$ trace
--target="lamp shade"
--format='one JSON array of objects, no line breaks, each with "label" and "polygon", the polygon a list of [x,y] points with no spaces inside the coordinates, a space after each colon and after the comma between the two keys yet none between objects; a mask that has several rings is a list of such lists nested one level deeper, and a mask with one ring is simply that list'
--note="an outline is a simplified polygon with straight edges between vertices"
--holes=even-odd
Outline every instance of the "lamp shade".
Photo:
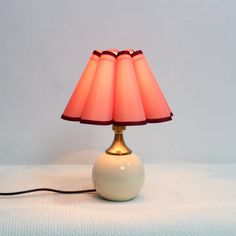
[{"label": "lamp shade", "polygon": [[100,60],[101,52],[94,50],[81,77],[76,86],[62,116],[63,119],[74,121],[80,121],[81,115],[85,107],[85,104],[87,100],[95,74],[98,65]]},{"label": "lamp shade", "polygon": [[83,123],[100,124],[110,124],[112,120],[113,114],[113,104],[114,90],[115,74],[116,58],[116,54],[109,51],[103,51],[94,76],[92,85],[83,112],[82,112],[80,121]]},{"label": "lamp shade", "polygon": [[167,121],[171,120],[173,115],[163,94],[141,50],[136,51],[129,49],[123,51],[119,51],[115,49],[110,49],[102,52],[95,50],[90,58],[88,63],[62,115],[62,119],[73,121],[79,121],[83,123],[102,125],[107,125],[111,124],[124,126],[129,125],[142,125],[148,123],[154,123]]},{"label": "lamp shade", "polygon": [[118,125],[139,124],[145,124],[146,120],[143,106],[140,92],[131,56],[129,51],[122,51],[117,54],[116,71],[114,102],[113,117],[113,123]]},{"label": "lamp shade", "polygon": [[147,122],[157,122],[166,121],[170,119],[172,115],[173,115],[163,94],[156,80],[153,75],[151,70],[141,50],[139,50],[132,54],[132,57],[133,63],[135,70],[136,74],[136,78],[138,83],[144,109]]}]

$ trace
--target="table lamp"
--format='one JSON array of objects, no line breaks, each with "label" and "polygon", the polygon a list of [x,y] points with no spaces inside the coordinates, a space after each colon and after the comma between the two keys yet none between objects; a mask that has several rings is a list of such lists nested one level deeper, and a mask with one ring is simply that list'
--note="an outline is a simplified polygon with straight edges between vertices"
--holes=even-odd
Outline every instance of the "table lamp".
[{"label": "table lamp", "polygon": [[162,92],[151,71],[142,51],[140,50],[135,51],[130,49],[119,51],[115,49],[104,50],[94,50],[70,99],[61,117],[63,119],[71,121],[78,121],[85,124],[104,125],[111,125],[115,134],[113,142],[107,150],[98,157],[93,167],[92,173],[92,177],[95,189],[105,199],[116,201],[125,201],[134,198],[140,191],[144,182],[144,167],[138,156],[131,151],[124,142],[123,133],[127,126],[140,125],[170,121],[173,115]]}]

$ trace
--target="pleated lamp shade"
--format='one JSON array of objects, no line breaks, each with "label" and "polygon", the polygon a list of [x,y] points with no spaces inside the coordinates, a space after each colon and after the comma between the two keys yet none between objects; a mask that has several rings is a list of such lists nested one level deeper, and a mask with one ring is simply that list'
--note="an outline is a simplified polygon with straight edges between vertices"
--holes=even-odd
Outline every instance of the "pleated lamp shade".
[{"label": "pleated lamp shade", "polygon": [[125,126],[130,125],[142,125],[148,123],[162,122],[171,120],[173,115],[161,90],[151,71],[151,70],[141,50],[135,51],[129,49],[122,51],[115,49],[110,49],[103,52],[96,50],[92,54],[86,67],[62,115],[62,119],[73,121],[79,121],[83,123],[102,125],[108,125],[112,124]]},{"label": "pleated lamp shade", "polygon": [[156,80],[153,75],[151,70],[141,50],[138,50],[132,54],[132,58],[134,69],[136,73],[136,78],[139,85],[139,89],[141,96],[144,109],[147,122],[153,123],[154,122],[168,121],[173,115],[163,94]]},{"label": "pleated lamp shade", "polygon": [[95,50],[91,56],[83,73],[75,88],[62,116],[63,119],[74,121],[79,121],[82,115],[83,109],[84,111],[86,100],[87,102],[88,94],[89,94],[95,73],[100,60],[101,52]]}]

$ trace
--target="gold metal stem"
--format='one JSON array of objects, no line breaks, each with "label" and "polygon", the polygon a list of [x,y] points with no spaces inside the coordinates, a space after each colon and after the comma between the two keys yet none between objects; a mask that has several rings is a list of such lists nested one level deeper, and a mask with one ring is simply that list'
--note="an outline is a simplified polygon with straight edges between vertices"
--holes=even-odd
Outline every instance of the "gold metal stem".
[{"label": "gold metal stem", "polygon": [[115,134],[113,141],[113,142],[109,148],[106,151],[107,154],[116,155],[126,155],[132,153],[132,152],[126,145],[123,136],[123,131],[127,128],[124,126],[119,126],[113,125],[112,128]]}]

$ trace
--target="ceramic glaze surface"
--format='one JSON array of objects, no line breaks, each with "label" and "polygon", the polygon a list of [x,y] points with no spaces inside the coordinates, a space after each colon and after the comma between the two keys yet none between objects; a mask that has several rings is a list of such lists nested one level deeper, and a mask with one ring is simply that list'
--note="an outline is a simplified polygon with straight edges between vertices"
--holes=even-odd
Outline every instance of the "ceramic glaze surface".
[{"label": "ceramic glaze surface", "polygon": [[143,165],[138,156],[132,153],[127,155],[111,155],[106,153],[102,153],[96,161],[93,167],[93,182],[96,189],[99,194],[103,197],[109,200],[118,201],[124,201],[129,200],[135,197],[140,191],[143,185],[144,179],[144,169]]}]

